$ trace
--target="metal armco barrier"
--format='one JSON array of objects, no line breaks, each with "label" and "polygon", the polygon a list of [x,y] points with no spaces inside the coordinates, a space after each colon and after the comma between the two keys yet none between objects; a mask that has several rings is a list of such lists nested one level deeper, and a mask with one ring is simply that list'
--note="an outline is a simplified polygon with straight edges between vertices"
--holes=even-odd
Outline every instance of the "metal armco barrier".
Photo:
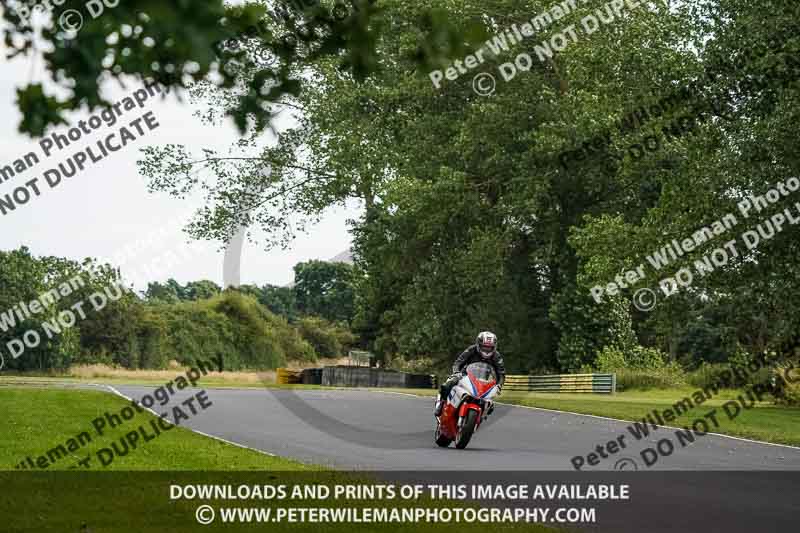
[{"label": "metal armco barrier", "polygon": [[310,384],[321,385],[322,381],[322,368],[312,368],[308,369],[303,369],[302,374],[301,382],[304,384]]},{"label": "metal armco barrier", "polygon": [[327,386],[367,387],[427,388],[436,388],[436,379],[434,375],[414,374],[365,367],[337,366],[320,368],[313,368],[301,370],[291,370],[284,368],[278,368],[276,372],[276,383],[281,384],[313,384]]},{"label": "metal armco barrier", "polygon": [[567,374],[565,375],[531,376],[525,375],[507,375],[502,389],[510,391],[541,392],[599,393],[612,394],[616,392],[616,374]]},{"label": "metal armco barrier", "polygon": [[322,371],[322,386],[374,387],[421,388],[433,388],[433,382],[430,375],[409,374],[401,372],[391,371],[362,367],[354,367],[337,366],[333,367],[324,367]]}]

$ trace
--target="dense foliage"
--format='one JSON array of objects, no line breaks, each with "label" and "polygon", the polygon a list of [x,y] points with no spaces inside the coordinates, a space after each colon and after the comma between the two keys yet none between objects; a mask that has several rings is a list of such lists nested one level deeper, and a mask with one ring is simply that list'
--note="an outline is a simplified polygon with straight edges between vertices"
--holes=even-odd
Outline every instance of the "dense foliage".
[{"label": "dense foliage", "polygon": [[[226,3],[222,0],[138,0],[134,2],[97,2],[101,12],[90,13],[86,0],[66,0],[42,2],[38,0],[2,0],[3,36],[9,58],[41,54],[44,48],[45,72],[49,79],[70,88],[68,94],[49,93],[40,81],[17,88],[17,104],[22,115],[19,131],[38,137],[50,126],[66,123],[66,112],[88,106],[92,109],[112,104],[102,97],[101,84],[108,79],[125,81],[132,77],[160,83],[170,88],[183,88],[203,79],[218,87],[238,87],[241,91],[228,113],[241,130],[263,131],[277,112],[272,105],[286,96],[298,95],[305,80],[296,74],[310,60],[331,56],[343,71],[361,79],[376,69],[378,60],[375,42],[381,32],[381,7],[376,0],[253,0]],[[431,46],[419,46],[416,62],[425,65],[436,59]],[[431,15],[439,32],[450,30],[446,19]],[[75,11],[82,17],[82,26],[74,30]],[[435,39],[438,32],[431,32],[428,39]]]},{"label": "dense foliage", "polygon": [[[589,288],[608,283],[675,238],[681,240],[737,208],[735,203],[799,172],[791,127],[797,123],[797,3],[719,0],[685,3],[644,2],[603,27],[506,82],[499,80],[494,95],[477,96],[469,74],[436,89],[416,61],[421,40],[438,25],[420,4],[404,0],[382,1],[382,30],[376,41],[378,68],[363,81],[340,70],[331,58],[316,58],[303,66],[310,83],[292,102],[300,126],[281,135],[279,144],[261,150],[251,138],[239,143],[237,160],[207,150],[200,159],[185,147],[151,148],[142,166],[153,187],[176,195],[192,189],[211,191],[208,208],[191,227],[196,237],[222,238],[241,222],[263,232],[267,246],[290,236],[300,214],[313,222],[326,207],[356,200],[365,207],[353,230],[357,268],[354,326],[371,348],[387,359],[433,357],[444,365],[482,329],[496,330],[511,371],[566,371],[603,366],[603,350],[620,350],[631,361],[655,349],[665,361],[694,369],[705,363],[726,363],[738,355],[796,356],[800,316],[787,296],[799,292],[796,256],[799,228],[787,226],[778,236],[680,291],[645,313],[631,306],[632,289],[596,302]],[[552,4],[540,1],[526,2],[457,0],[442,7],[452,31],[440,31],[433,47],[453,60],[459,58],[477,24],[485,36],[525,22]],[[708,244],[658,272],[649,268],[637,287],[658,288],[658,281],[715,248]],[[664,100],[673,103],[657,116],[638,117],[630,128],[616,128],[636,109]],[[501,57],[490,57],[483,70],[497,75],[497,66],[523,50],[535,57],[536,36]],[[657,149],[631,153],[627,148],[664,129],[675,133]],[[608,132],[608,139],[566,166],[558,156]],[[198,97],[214,94],[219,116],[236,102],[237,88],[220,92],[198,89]],[[594,11],[598,5],[584,5],[557,23],[548,35]],[[690,127],[671,129],[675,120],[708,107]],[[210,178],[196,178],[192,162],[200,160],[214,168]],[[263,201],[254,205],[246,191],[261,190]],[[267,165],[272,169],[267,180],[257,171]]]},{"label": "dense foliage", "polygon": [[343,321],[348,322],[352,320],[354,311],[354,290],[355,274],[352,265],[339,262],[309,261],[295,265],[294,269],[295,275],[293,290],[298,311],[303,314],[320,316],[330,321]]},{"label": "dense foliage", "polygon": [[[193,192],[207,195],[207,203],[188,228],[194,237],[225,241],[244,224],[268,246],[284,244],[330,207],[358,201],[364,214],[352,224],[356,269],[316,263],[298,265],[295,287],[244,287],[240,290],[305,331],[318,351],[335,351],[334,334],[317,334],[322,322],[302,319],[308,313],[351,324],[366,345],[387,360],[415,361],[430,357],[444,366],[483,328],[497,331],[510,371],[574,371],[582,368],[654,372],[662,382],[676,383],[683,368],[711,375],[717,365],[741,365],[758,358],[797,358],[800,344],[798,225],[787,225],[757,248],[745,250],[666,299],[658,282],[684,267],[689,268],[734,234],[688,251],[661,270],[647,267],[637,284],[596,301],[589,291],[646,262],[646,257],[675,239],[682,240],[738,209],[736,204],[800,173],[794,138],[798,118],[800,6],[795,0],[704,0],[693,2],[644,1],[590,35],[586,35],[506,82],[499,79],[493,95],[477,95],[470,74],[433,88],[427,73],[475,50],[480,39],[524,23],[553,4],[542,0],[450,0],[435,10],[411,0],[381,0],[379,9],[365,0],[341,28],[330,26],[293,51],[274,50],[282,60],[272,71],[243,56],[281,34],[278,30],[243,40],[235,70],[220,83],[200,82],[217,64],[210,54],[183,83],[209,108],[202,118],[212,124],[232,114],[240,125],[259,126],[222,153],[179,146],[150,147],[139,165],[151,188],[182,198]],[[251,314],[235,314],[228,298],[203,281],[191,289],[167,283],[147,290],[154,302],[120,301],[118,305],[142,306],[142,332],[156,331],[164,318],[151,310],[162,309],[177,325],[187,313],[199,323],[221,314],[252,326]],[[237,28],[264,14],[252,5],[229,10],[209,1],[179,30],[195,36],[171,52],[158,37],[152,51],[130,43],[132,54],[117,54],[110,73],[140,72],[144,77],[161,77],[135,59],[165,52],[180,72],[216,35],[209,15],[224,12]],[[96,103],[97,59],[105,52],[105,27],[84,28],[93,43],[85,66],[58,34],[46,34],[56,45],[47,68],[61,68],[69,79],[88,79],[65,108]],[[265,148],[260,132],[272,107],[263,100],[280,96],[280,108],[293,115],[298,124]],[[24,128],[34,132],[55,119],[59,105],[31,89],[20,94],[24,109],[41,108]],[[523,51],[535,57],[539,34],[498,57],[489,54],[483,69],[499,78],[498,66]],[[59,273],[47,262],[11,279],[16,291],[31,291],[24,278],[32,275],[40,285]],[[546,31],[547,36],[593,12],[605,2],[584,3]],[[744,221],[735,232],[750,229],[799,199],[789,198]],[[654,288],[658,304],[645,312],[630,304],[636,288]],[[319,12],[294,12],[268,23],[289,31]],[[61,338],[46,354],[53,362],[71,351],[77,339]],[[140,26],[162,37],[178,21],[168,17]],[[665,101],[670,105],[645,118],[640,110]],[[164,2],[166,13],[174,16],[185,3]],[[110,336],[115,354],[129,336]],[[26,261],[24,252],[11,252],[8,265]],[[652,150],[644,139],[656,134],[663,140]],[[567,165],[561,155],[566,152],[581,154]],[[282,353],[276,348],[263,360],[278,361]],[[279,89],[268,83],[295,80]],[[252,357],[242,348],[241,365]]]},{"label": "dense foliage", "polygon": [[[52,257],[35,258],[25,248],[0,253],[0,350],[5,362],[4,370],[62,370],[73,364],[105,364],[133,368],[164,368],[172,361],[187,365],[197,362],[221,359],[225,370],[277,368],[290,361],[313,361],[320,357],[341,357],[358,341],[346,326],[313,316],[292,317],[294,324],[259,301],[262,296],[276,293],[272,290],[253,292],[250,287],[222,292],[212,281],[203,280],[182,285],[174,280],[150,283],[143,296],[118,287],[125,282],[118,272],[90,261],[82,263]],[[19,357],[14,357],[8,343],[24,337],[34,330],[43,341],[37,345],[26,347]],[[73,289],[57,293],[52,299],[41,296],[73,279]],[[43,325],[59,318],[71,327],[57,327],[61,331],[46,330]],[[74,325],[62,313],[71,310],[77,316]],[[46,303],[39,312],[34,301]],[[21,310],[34,308],[29,314]]]}]

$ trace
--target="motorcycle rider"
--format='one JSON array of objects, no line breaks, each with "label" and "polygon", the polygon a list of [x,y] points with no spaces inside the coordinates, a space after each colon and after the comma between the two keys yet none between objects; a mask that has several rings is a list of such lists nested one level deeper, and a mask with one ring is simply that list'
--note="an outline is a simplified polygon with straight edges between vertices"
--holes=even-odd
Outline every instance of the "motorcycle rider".
[{"label": "motorcycle rider", "polygon": [[435,410],[435,416],[440,416],[445,402],[453,386],[458,383],[466,366],[476,362],[485,362],[493,366],[497,379],[498,394],[505,379],[505,370],[503,358],[497,350],[497,336],[490,331],[484,331],[478,334],[475,344],[470,346],[459,355],[453,365],[451,376],[440,386],[440,396],[436,403]]}]

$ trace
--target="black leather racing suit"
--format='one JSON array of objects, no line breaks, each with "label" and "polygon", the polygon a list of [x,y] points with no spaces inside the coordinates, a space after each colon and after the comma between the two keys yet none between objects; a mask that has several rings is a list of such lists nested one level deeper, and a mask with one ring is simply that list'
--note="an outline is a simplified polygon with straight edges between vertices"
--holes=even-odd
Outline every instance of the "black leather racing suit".
[{"label": "black leather racing suit", "polygon": [[445,402],[452,388],[460,379],[460,375],[468,365],[477,362],[485,362],[492,365],[497,376],[497,383],[498,387],[502,387],[505,376],[505,370],[504,361],[500,353],[495,351],[492,357],[486,358],[482,356],[478,349],[477,345],[472,345],[461,353],[453,364],[451,377],[444,383],[440,386],[440,398]]}]

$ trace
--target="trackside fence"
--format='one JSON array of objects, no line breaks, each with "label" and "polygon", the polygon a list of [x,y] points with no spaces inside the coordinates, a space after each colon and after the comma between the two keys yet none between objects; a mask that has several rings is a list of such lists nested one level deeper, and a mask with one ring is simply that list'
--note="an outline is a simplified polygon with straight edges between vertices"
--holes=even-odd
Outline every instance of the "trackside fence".
[{"label": "trackside fence", "polygon": [[299,384],[303,383],[303,370],[291,370],[284,368],[278,368],[276,374],[276,382],[279,384]]},{"label": "trackside fence", "polygon": [[313,368],[301,370],[277,369],[276,380],[277,384],[312,384],[328,386],[363,387],[427,388],[425,389],[436,388],[436,376],[420,374],[412,374],[367,367],[343,366],[329,366],[322,368]]},{"label": "trackside fence", "polygon": [[535,376],[531,375],[507,375],[502,389],[510,391],[539,392],[593,393],[599,393],[612,394],[616,392],[616,374],[566,374],[562,375]]}]

